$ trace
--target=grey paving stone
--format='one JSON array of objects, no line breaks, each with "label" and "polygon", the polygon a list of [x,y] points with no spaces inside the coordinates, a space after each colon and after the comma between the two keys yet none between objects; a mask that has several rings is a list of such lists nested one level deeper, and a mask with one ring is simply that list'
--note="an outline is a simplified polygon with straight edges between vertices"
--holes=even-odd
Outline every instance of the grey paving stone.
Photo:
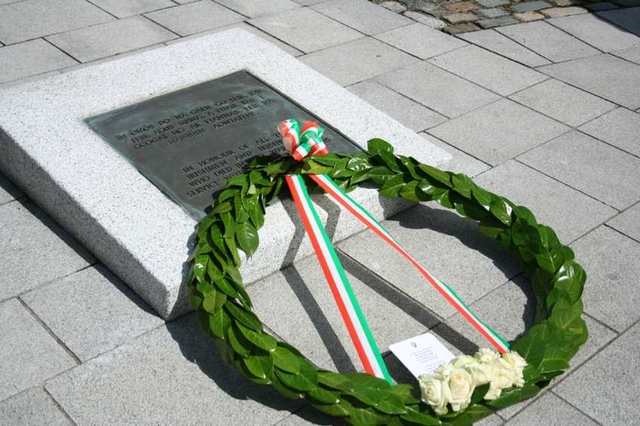
[{"label": "grey paving stone", "polygon": [[59,373],[76,365],[72,357],[60,346],[16,299],[11,299],[0,304],[0,361],[0,401],[38,384]]},{"label": "grey paving stone", "polygon": [[630,61],[640,65],[640,47],[636,47],[630,49],[614,51],[610,52],[612,54]]},{"label": "grey paving stone", "polygon": [[635,206],[631,207],[619,215],[608,222],[607,224],[620,232],[640,242],[640,204],[636,204]]},{"label": "grey paving stone", "polygon": [[55,33],[67,31],[108,21],[113,20],[112,16],[86,1],[82,0],[28,0],[0,6],[0,39],[5,45],[49,35]]},{"label": "grey paving stone", "polygon": [[476,183],[495,193],[505,196],[515,203],[529,208],[540,222],[551,226],[558,234],[562,242],[566,244],[578,238],[607,220],[616,215],[617,211],[522,164],[512,160],[505,163],[482,174],[475,179]]},{"label": "grey paving stone", "polygon": [[505,96],[547,79],[544,75],[519,64],[475,46],[468,46],[430,59],[429,62],[486,88]]},{"label": "grey paving stone", "polygon": [[477,426],[500,426],[504,424],[504,420],[499,416],[497,414],[493,414],[489,416],[484,418],[479,421],[474,423]]},{"label": "grey paving stone", "polygon": [[452,146],[447,144],[432,136],[425,133],[421,133],[424,137],[437,146],[443,149],[452,156],[452,160],[445,166],[446,170],[453,171],[459,173],[463,173],[471,177],[476,176],[490,168],[490,166],[483,162]]},{"label": "grey paving stone", "polygon": [[497,100],[499,96],[428,63],[421,63],[400,70],[394,71],[379,78],[378,81],[414,100],[448,117],[454,117],[465,113]]},{"label": "grey paving stone", "polygon": [[638,410],[637,397],[640,392],[640,381],[636,380],[633,373],[640,368],[640,359],[637,348],[640,337],[640,324],[636,324],[609,346],[598,354],[554,389],[555,393],[603,425],[635,424],[640,414]]},{"label": "grey paving stone", "polygon": [[[323,274],[317,260],[313,255],[295,264],[250,286],[247,291],[255,302],[254,310],[264,323],[279,336],[298,348],[315,363],[323,368],[336,369],[341,372],[345,372],[363,369]],[[424,314],[417,318],[405,311],[408,298],[400,296],[395,297],[377,293],[369,275],[361,275],[352,269],[349,263],[343,262],[354,291],[372,332],[381,351],[386,351],[391,344],[424,333],[428,327],[435,325],[438,320],[422,307]],[[281,321],[286,316],[289,321]],[[415,308],[419,306],[413,302]]]},{"label": "grey paving stone", "polygon": [[415,131],[420,131],[429,128],[446,121],[446,118],[436,112],[430,110],[422,105],[407,98],[373,80],[369,80],[349,87],[347,89],[378,109],[384,112],[402,123],[409,128]]},{"label": "grey paving stone", "polygon": [[384,2],[378,4],[381,6],[385,8],[397,13],[401,13],[407,10],[407,8],[404,4],[394,1],[382,1]]},{"label": "grey paving stone", "polygon": [[0,205],[1,205],[19,198],[23,196],[22,192],[17,188],[7,179],[0,173]]},{"label": "grey paving stone", "polygon": [[505,0],[479,0],[476,2],[483,6],[489,8],[509,4],[509,1]]},{"label": "grey paving stone", "polygon": [[531,2],[526,2],[518,3],[512,6],[512,9],[516,12],[520,12],[535,11],[551,7],[550,4],[543,1],[533,1]]},{"label": "grey paving stone", "polygon": [[547,393],[530,405],[507,423],[507,425],[512,426],[540,424],[553,424],[571,426],[597,426],[597,423],[552,393]]},{"label": "grey paving stone", "polygon": [[169,0],[90,0],[93,4],[114,15],[119,18],[131,16],[149,12],[169,7],[175,6],[177,4]]},{"label": "grey paving stone", "polygon": [[333,47],[301,57],[300,60],[307,65],[323,74],[343,86],[349,85],[381,75],[393,70],[419,62],[416,58],[372,38],[363,38],[338,46]]},{"label": "grey paving stone", "polygon": [[487,19],[476,21],[479,26],[484,29],[489,29],[509,25],[516,24],[520,22],[516,19],[508,16],[496,18],[491,19]]},{"label": "grey paving stone", "polygon": [[551,62],[498,32],[494,30],[485,30],[460,34],[459,37],[467,41],[499,54],[515,61],[531,67],[550,64]]},{"label": "grey paving stone", "polygon": [[542,14],[548,18],[555,18],[574,15],[583,14],[588,12],[587,10],[581,7],[574,6],[572,7],[556,7],[548,9],[541,11]]},{"label": "grey paving stone", "polygon": [[422,59],[426,59],[467,45],[467,43],[454,37],[422,24],[416,23],[376,35],[375,38]]},{"label": "grey paving stone", "polygon": [[208,0],[204,0],[175,7],[152,12],[145,15],[146,17],[168,29],[182,36],[190,35],[204,31],[229,25],[244,20],[243,16],[236,13],[220,5]]},{"label": "grey paving stone", "polygon": [[634,110],[640,107],[640,66],[610,55],[604,54],[588,58],[585,58],[560,64],[549,65],[539,68],[542,72],[604,98]]},{"label": "grey paving stone", "polygon": [[640,317],[637,306],[640,301],[640,290],[637,285],[637,279],[640,273],[640,265],[637,261],[640,257],[640,244],[614,230],[603,226],[572,244],[578,261],[588,273],[588,281],[583,294],[586,312],[619,332],[634,324]]},{"label": "grey paving stone", "polygon": [[410,19],[379,6],[367,0],[330,0],[311,6],[311,8],[337,21],[368,35],[376,34],[413,23]]},{"label": "grey paving stone", "polygon": [[498,31],[549,60],[553,62],[560,62],[599,54],[597,50],[562,31],[543,21],[538,21],[495,29]]},{"label": "grey paving stone", "polygon": [[77,62],[73,59],[42,39],[37,39],[18,44],[7,46],[0,48],[0,84],[38,74],[77,64]]},{"label": "grey paving stone", "polygon": [[296,2],[297,3],[303,5],[308,6],[325,1],[327,0],[295,0]]},{"label": "grey paving stone", "polygon": [[0,259],[4,259],[0,266],[0,300],[15,296],[39,286],[44,283],[67,275],[87,266],[94,259],[83,247],[74,240],[49,217],[32,204],[25,204],[14,202],[0,206],[0,242]]},{"label": "grey paving stone", "polygon": [[[475,223],[460,217],[456,213],[430,203],[417,206],[386,221],[384,225],[400,242],[407,251],[411,254],[427,269],[454,289],[467,304],[471,303],[510,279],[519,272],[519,264],[497,243],[480,234]],[[398,254],[376,236],[368,231],[339,243],[340,249],[443,318],[451,316],[455,311],[426,281],[423,277]]]},{"label": "grey paving stone", "polygon": [[54,283],[32,291],[21,297],[36,314],[64,343],[78,358],[84,361],[109,350],[128,340],[162,324],[163,320],[156,315],[153,310],[105,267],[100,265],[95,268],[86,269]]},{"label": "grey paving stone", "polygon": [[290,0],[216,0],[216,2],[250,18],[253,18],[268,14],[275,14],[287,10],[299,7],[301,5]]},{"label": "grey paving stone", "polygon": [[74,424],[63,414],[50,397],[42,388],[33,388],[13,397],[0,402],[0,419],[2,419],[3,424],[15,426],[70,426]]},{"label": "grey paving stone", "polygon": [[257,18],[250,21],[251,25],[256,26],[271,35],[306,53],[349,42],[362,37],[362,34],[323,15],[308,8],[300,8],[289,11],[285,11],[275,15]]},{"label": "grey paving stone", "polygon": [[419,12],[411,11],[406,11],[402,15],[413,20],[419,23],[421,23],[429,27],[436,29],[443,29],[446,25],[444,22],[436,18]]},{"label": "grey paving stone", "polygon": [[237,28],[242,29],[251,33],[275,45],[294,57],[301,56],[303,53],[297,49],[277,39],[255,27],[250,25],[245,22],[240,22],[231,25],[192,35],[191,36],[183,37],[169,41],[165,44],[169,45],[186,41],[196,38],[205,36],[230,29]]},{"label": "grey paving stone", "polygon": [[634,7],[632,8],[628,8],[606,11],[597,13],[598,16],[605,19],[635,35],[640,37],[640,7]]},{"label": "grey paving stone", "polygon": [[46,383],[46,388],[77,424],[138,424],[193,425],[197,424],[228,425],[272,424],[285,417],[300,404],[278,396],[271,388],[251,383],[222,361],[218,351],[210,338],[202,330],[192,314],[104,354]]},{"label": "grey paving stone", "polygon": [[481,9],[477,11],[477,13],[487,18],[497,18],[503,16],[509,15],[509,12],[501,8],[493,8],[489,9]]},{"label": "grey paving stone", "polygon": [[47,40],[80,61],[87,62],[97,59],[110,56],[155,44],[164,42],[177,37],[174,33],[170,32],[144,17],[136,16],[72,31],[47,37]]},{"label": "grey paving stone", "polygon": [[509,97],[510,98],[535,110],[558,120],[572,127],[577,127],[615,108],[615,105],[602,99],[568,85],[557,80],[550,79],[542,83],[526,89]]},{"label": "grey paving stone", "polygon": [[640,142],[638,138],[640,134],[640,114],[628,110],[624,108],[618,108],[580,127],[580,130],[606,142],[638,156],[640,156]]},{"label": "grey paving stone", "polygon": [[278,423],[273,426],[302,426],[325,425],[333,425],[337,422],[336,418],[330,416],[322,413],[309,405],[306,405]]},{"label": "grey paving stone", "polygon": [[619,6],[610,2],[596,2],[598,3],[587,4],[586,6],[589,11],[594,12],[602,11],[606,11],[619,8]]},{"label": "grey paving stone", "polygon": [[582,14],[580,15],[570,16],[552,19],[547,22],[559,28],[596,48],[606,52],[625,49],[640,46],[640,38],[624,30],[618,28],[594,14]]},{"label": "grey paving stone", "polygon": [[462,150],[492,165],[500,164],[569,130],[569,128],[559,123],[507,99],[503,99],[489,105],[430,129],[429,133]]},{"label": "grey paving stone", "polygon": [[618,209],[623,209],[635,203],[640,197],[637,186],[640,181],[640,159],[630,155],[579,132],[573,131],[560,137],[521,156],[520,160],[528,165]]}]

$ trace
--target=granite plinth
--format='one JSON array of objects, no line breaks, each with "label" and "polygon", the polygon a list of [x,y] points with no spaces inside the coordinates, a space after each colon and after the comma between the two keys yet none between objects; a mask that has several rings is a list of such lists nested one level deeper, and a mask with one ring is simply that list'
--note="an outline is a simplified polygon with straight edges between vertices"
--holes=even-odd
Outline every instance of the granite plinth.
[{"label": "granite plinth", "polygon": [[[362,146],[372,137],[381,137],[393,143],[398,153],[413,156],[423,162],[438,166],[450,159],[446,153],[394,120],[274,46],[243,30],[233,29],[45,79],[0,89],[0,169],[146,301],[164,318],[171,318],[188,311],[188,305],[182,285],[196,222],[165,196],[83,122],[85,118],[241,70],[247,70]],[[260,231],[261,246],[257,253],[242,265],[242,272],[246,282],[257,280],[313,252],[303,233],[301,225],[292,221],[294,209],[288,202],[282,202],[268,208],[265,227]],[[379,200],[376,190],[359,189],[352,195],[378,218],[399,212],[406,204]],[[347,215],[334,212],[330,229],[337,241],[361,230],[360,225]],[[318,197],[320,207],[335,208],[322,197]]]}]

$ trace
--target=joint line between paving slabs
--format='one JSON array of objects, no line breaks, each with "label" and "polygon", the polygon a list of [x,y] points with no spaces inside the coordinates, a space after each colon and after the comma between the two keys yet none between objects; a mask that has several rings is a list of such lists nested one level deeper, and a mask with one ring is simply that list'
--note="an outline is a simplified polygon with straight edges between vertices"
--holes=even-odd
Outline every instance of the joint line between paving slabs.
[{"label": "joint line between paving slabs", "polygon": [[[581,39],[574,35],[574,34],[570,33],[564,29],[557,26],[550,22],[547,22],[548,24],[554,28],[555,28],[568,35],[579,42],[583,43],[591,47],[596,50],[602,54],[606,54],[607,52],[591,44],[587,41]],[[581,59],[583,58],[576,58],[572,60]],[[594,56],[598,56],[596,55],[591,55]],[[547,21],[546,19],[545,22]]]},{"label": "joint line between paving slabs", "polygon": [[[613,227],[606,223],[603,224],[603,225],[608,228],[623,236],[632,240],[638,243],[640,243],[640,241],[634,238],[627,235],[621,231]],[[616,215],[615,217],[617,217]]]},{"label": "joint line between paving slabs", "polygon": [[77,426],[77,424],[64,408],[53,396],[46,388],[44,385],[42,388],[43,390],[53,402],[54,404],[62,413],[72,424]]}]

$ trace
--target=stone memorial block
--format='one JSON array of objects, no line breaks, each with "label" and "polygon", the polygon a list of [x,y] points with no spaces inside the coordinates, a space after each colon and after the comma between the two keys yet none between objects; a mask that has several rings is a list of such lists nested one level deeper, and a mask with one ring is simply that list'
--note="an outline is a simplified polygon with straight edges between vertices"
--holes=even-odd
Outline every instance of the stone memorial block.
[{"label": "stone memorial block", "polygon": [[[187,295],[182,286],[196,222],[225,178],[239,172],[254,155],[281,151],[275,128],[280,121],[292,117],[319,121],[325,128],[329,148],[336,152],[354,150],[376,136],[392,142],[398,153],[412,156],[423,162],[440,167],[450,158],[445,152],[271,44],[243,30],[234,29],[80,69],[46,79],[0,88],[0,169],[166,319],[188,311]],[[243,259],[241,271],[247,284],[313,252],[291,203],[285,200],[269,207],[260,234],[261,246],[251,259]],[[316,197],[324,221],[331,210],[330,230],[337,241],[363,229],[361,225],[321,196]],[[358,188],[352,196],[380,220],[405,208],[407,203],[380,199],[375,190]]]}]

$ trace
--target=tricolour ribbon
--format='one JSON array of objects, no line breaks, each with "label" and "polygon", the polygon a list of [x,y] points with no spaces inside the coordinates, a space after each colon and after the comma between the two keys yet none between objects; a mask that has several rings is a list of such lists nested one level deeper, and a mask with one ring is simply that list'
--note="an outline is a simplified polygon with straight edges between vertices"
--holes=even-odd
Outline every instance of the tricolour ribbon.
[{"label": "tricolour ribbon", "polygon": [[[303,178],[297,175],[289,175],[285,178],[305,227],[348,331],[366,372],[392,382],[385,364],[342,266],[306,189]],[[430,273],[402,248],[386,229],[361,206],[350,197],[326,174],[310,176],[335,201],[342,206],[408,260],[425,278],[455,309],[501,353],[507,352],[510,346],[500,335],[481,321],[451,288]],[[296,160],[300,161],[308,156],[326,154],[328,150],[321,138],[323,129],[315,123],[309,121],[301,128],[295,118],[281,122],[278,128],[285,146]]]}]

